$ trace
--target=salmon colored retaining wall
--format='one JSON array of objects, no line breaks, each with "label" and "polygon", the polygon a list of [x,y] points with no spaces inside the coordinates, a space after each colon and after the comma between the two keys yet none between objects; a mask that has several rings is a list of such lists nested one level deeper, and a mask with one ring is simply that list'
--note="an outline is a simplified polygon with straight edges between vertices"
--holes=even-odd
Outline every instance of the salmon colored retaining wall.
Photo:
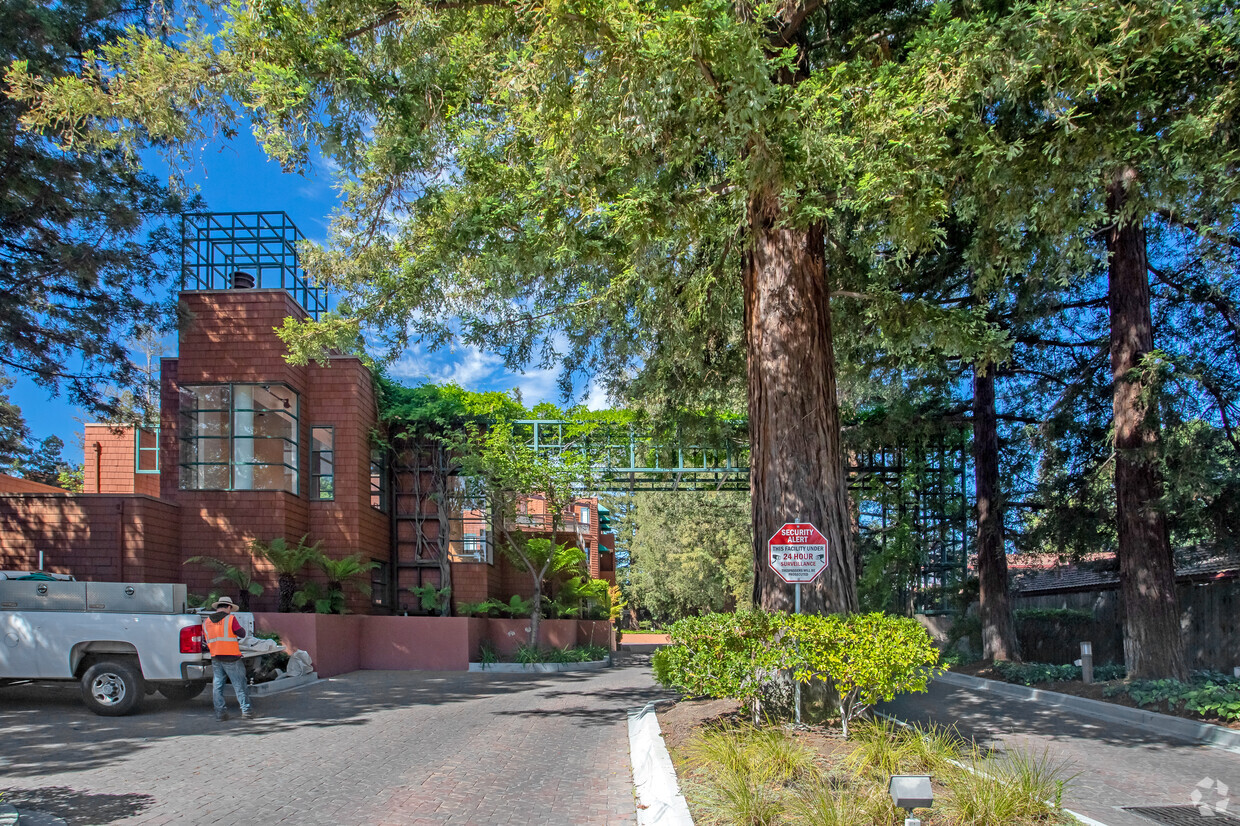
[{"label": "salmon colored retaining wall", "polygon": [[[328,677],[356,670],[467,670],[470,661],[477,661],[480,643],[489,639],[501,656],[511,655],[522,644],[528,641],[529,620],[514,620],[450,617],[401,617],[255,612],[256,630],[279,633],[283,641],[308,652],[320,677]],[[565,648],[583,644],[605,645],[605,638],[614,638],[607,621],[543,620],[540,624],[540,643],[545,647]]]}]

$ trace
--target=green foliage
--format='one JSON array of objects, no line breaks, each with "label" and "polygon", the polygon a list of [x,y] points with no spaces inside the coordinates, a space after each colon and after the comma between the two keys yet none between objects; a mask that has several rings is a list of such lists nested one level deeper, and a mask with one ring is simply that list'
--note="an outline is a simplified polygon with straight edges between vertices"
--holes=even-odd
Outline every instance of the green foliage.
[{"label": "green foliage", "polygon": [[[441,613],[446,607],[450,599],[451,587],[438,588],[433,584],[427,584],[422,586],[410,586],[409,591],[418,598],[419,606],[424,613],[431,614]],[[461,604],[458,612],[465,616],[475,613],[485,613],[488,606],[487,602],[475,604]]]},{"label": "green foliage", "polygon": [[796,679],[804,683],[818,680],[832,684],[837,695],[844,737],[848,736],[850,722],[866,713],[879,700],[891,700],[897,693],[924,692],[938,662],[938,652],[926,630],[914,619],[873,613],[863,615],[843,616],[794,615],[787,617],[788,638],[795,647],[792,661]]},{"label": "green foliage", "polygon": [[705,814],[709,822],[725,824],[778,824],[785,807],[780,794],[780,788],[810,775],[814,768],[813,754],[806,747],[791,740],[780,730],[739,726],[707,729],[697,734],[684,748],[691,767],[700,768],[707,782],[696,782],[695,810]]},{"label": "green foliage", "polygon": [[1217,674],[1204,673],[1195,675],[1193,681],[1185,682],[1168,679],[1134,681],[1130,683],[1108,687],[1105,692],[1108,697],[1125,694],[1141,707],[1165,707],[1170,711],[1229,722],[1240,720],[1240,679]]},{"label": "green foliage", "polygon": [[680,620],[670,628],[672,644],[656,653],[652,661],[656,681],[694,696],[729,697],[753,704],[754,724],[759,720],[760,700],[779,670],[792,668],[795,678],[804,683],[818,680],[832,685],[837,694],[845,737],[852,722],[880,700],[889,700],[899,693],[925,690],[939,656],[926,631],[915,620],[878,614],[846,616],[788,615],[750,612],[733,614],[712,614]]},{"label": "green foliage", "polygon": [[662,623],[705,612],[743,609],[749,605],[753,578],[751,513],[745,493],[682,492],[672,496],[655,493],[636,493],[628,510],[618,521],[622,529],[635,531],[630,550],[628,594],[632,602]]},{"label": "green foliage", "polygon": [[761,698],[776,673],[787,666],[789,652],[786,645],[777,644],[785,619],[782,615],[753,612],[742,612],[733,614],[709,614],[681,619],[670,627],[671,645],[657,651],[652,660],[655,679],[663,685],[682,691],[689,695],[737,699],[752,706],[754,724],[759,722]]},{"label": "green foliage", "polygon": [[479,660],[484,670],[489,665],[499,662],[499,656],[493,644],[488,640],[483,640],[479,646]]},{"label": "green foliage", "polygon": [[[250,544],[251,553],[267,561],[272,567],[279,581],[279,612],[284,613],[291,612],[294,605],[303,606],[311,598],[303,598],[301,603],[296,602],[297,577],[307,566],[323,558],[320,549],[321,541],[310,545],[305,544],[309,534],[302,536],[296,545],[290,545],[284,537],[277,537],[269,541],[253,540]],[[316,599],[326,599],[325,595]]]},{"label": "green foliage", "polygon": [[461,602],[457,603],[457,615],[464,617],[473,616],[486,617],[490,614],[496,603],[494,600],[489,599],[477,603]]},{"label": "green foliage", "polygon": [[912,774],[925,773],[937,775],[946,771],[962,756],[963,742],[956,731],[933,726],[923,729],[917,726],[905,726],[893,721],[882,719],[863,723],[855,727],[852,737],[856,747],[844,760],[857,773],[881,782],[896,774]]},{"label": "green foliage", "polygon": [[965,765],[952,768],[947,774],[952,794],[943,802],[942,811],[951,823],[972,824],[1030,824],[1056,822],[1065,786],[1072,778],[1066,774],[1066,761],[1056,761],[1046,752],[1036,755],[1017,749],[1007,750],[1002,760],[988,762],[976,747]]},{"label": "green foliage", "polygon": [[376,378],[380,409],[380,418],[396,436],[402,433],[421,434],[446,433],[465,430],[467,425],[483,426],[499,419],[512,420],[532,417],[531,413],[508,394],[497,392],[471,392],[452,384],[436,384],[428,383],[412,387],[401,385],[383,376]]},{"label": "green foliage", "polygon": [[249,610],[250,596],[260,596],[264,589],[261,584],[253,580],[251,572],[245,569],[234,566],[212,557],[202,556],[194,556],[185,560],[184,564],[197,564],[205,566],[215,572],[212,581],[215,584],[227,583],[238,591],[238,600],[241,610]]},{"label": "green foliage", "polygon": [[514,661],[518,663],[527,664],[532,664],[544,661],[544,652],[536,645],[526,643],[522,643],[518,647],[514,655]]},{"label": "green foliage", "polygon": [[292,604],[298,608],[307,609],[319,614],[344,614],[346,610],[346,602],[343,590],[338,588],[332,589],[318,582],[307,582],[303,588],[295,592],[292,597]]},{"label": "green foliage", "polygon": [[[10,97],[8,83],[0,101],[0,154],[7,160],[0,170],[0,261],[0,293],[6,297],[0,312],[0,344],[5,372],[27,376],[54,398],[63,392],[69,402],[90,412],[90,421],[116,420],[119,388],[146,388],[148,378],[129,358],[129,343],[144,333],[169,330],[172,319],[165,285],[178,249],[178,216],[182,210],[202,207],[199,199],[135,168],[135,156],[112,150],[65,152],[48,130],[19,128],[18,120],[29,113],[29,106]],[[90,71],[88,53],[131,35],[158,38],[170,12],[153,13],[120,0],[51,2],[47,0],[3,0],[0,7],[0,67],[14,62],[47,80],[75,78]],[[40,468],[40,481],[56,484],[57,470]],[[144,137],[134,132],[135,149],[149,146]]]},{"label": "green foliage", "polygon": [[1013,610],[1013,618],[1017,622],[1060,623],[1082,624],[1090,622],[1095,618],[1092,611],[1081,609],[1055,608],[1019,608]]},{"label": "green foliage", "polygon": [[528,616],[532,610],[533,604],[532,600],[527,599],[518,594],[512,595],[507,603],[495,601],[500,611],[506,614],[511,618],[515,618],[523,616]]},{"label": "green foliage", "polygon": [[[1016,663],[1005,661],[996,661],[993,666],[994,674],[1004,681],[1029,686],[1050,682],[1075,681],[1082,679],[1082,667],[1074,665],[1057,665],[1042,663]],[[1108,665],[1094,666],[1094,679],[1101,682],[1122,679],[1126,676],[1126,668],[1122,665]]]},{"label": "green foliage", "polygon": [[84,488],[84,465],[79,464],[75,466],[62,468],[59,473],[56,485],[67,491],[75,493],[81,493]]}]

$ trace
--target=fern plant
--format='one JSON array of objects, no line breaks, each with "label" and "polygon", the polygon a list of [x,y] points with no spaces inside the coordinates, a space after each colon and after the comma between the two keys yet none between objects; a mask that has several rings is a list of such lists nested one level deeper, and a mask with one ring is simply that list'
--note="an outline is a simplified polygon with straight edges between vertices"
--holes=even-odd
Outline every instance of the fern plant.
[{"label": "fern plant", "polygon": [[296,546],[290,546],[284,537],[278,537],[269,541],[253,540],[250,546],[253,553],[271,564],[278,578],[280,595],[279,600],[279,612],[284,613],[291,612],[295,603],[294,598],[297,591],[297,576],[311,563],[323,557],[320,551],[321,541],[306,545],[308,534],[302,536]]},{"label": "fern plant", "polygon": [[216,585],[227,583],[238,591],[238,601],[242,611],[250,610],[250,597],[261,595],[264,589],[262,585],[254,580],[250,571],[231,565],[213,557],[203,556],[194,556],[185,560],[184,564],[199,564],[216,572],[211,582]]},{"label": "fern plant", "polygon": [[[411,586],[408,590],[417,597],[421,610],[431,615],[444,612],[448,606],[452,587],[437,588],[433,583],[417,587]],[[462,615],[469,615],[463,610],[467,607],[475,608],[467,603],[460,606]],[[477,604],[485,611],[487,602]]]}]

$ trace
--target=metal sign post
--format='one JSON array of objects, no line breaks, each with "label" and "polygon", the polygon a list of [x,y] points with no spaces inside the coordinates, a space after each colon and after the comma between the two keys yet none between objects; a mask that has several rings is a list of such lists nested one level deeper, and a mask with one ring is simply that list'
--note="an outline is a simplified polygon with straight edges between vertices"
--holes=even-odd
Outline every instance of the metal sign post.
[{"label": "metal sign post", "polygon": [[[785,523],[768,541],[769,563],[772,570],[786,582],[794,585],[794,613],[799,614],[801,609],[801,584],[814,581],[828,565],[828,539],[810,523]],[[801,696],[800,683],[796,680],[795,691],[795,721],[798,726],[801,722]]]},{"label": "metal sign post", "polygon": [[[796,680],[794,674],[795,692],[795,722],[798,727],[801,723],[801,686],[799,680]],[[795,592],[795,600],[794,613],[799,614],[801,610],[801,585],[798,581],[794,586]]]}]

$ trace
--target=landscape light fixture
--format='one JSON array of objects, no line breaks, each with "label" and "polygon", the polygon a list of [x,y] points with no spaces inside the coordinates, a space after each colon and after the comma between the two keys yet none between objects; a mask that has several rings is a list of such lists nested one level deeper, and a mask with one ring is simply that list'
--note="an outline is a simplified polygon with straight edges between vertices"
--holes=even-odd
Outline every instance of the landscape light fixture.
[{"label": "landscape light fixture", "polygon": [[933,793],[931,785],[931,777],[927,775],[895,775],[890,778],[889,793],[896,807],[906,810],[905,826],[921,826],[921,820],[912,817],[912,810],[920,808],[930,808],[933,804]]}]

